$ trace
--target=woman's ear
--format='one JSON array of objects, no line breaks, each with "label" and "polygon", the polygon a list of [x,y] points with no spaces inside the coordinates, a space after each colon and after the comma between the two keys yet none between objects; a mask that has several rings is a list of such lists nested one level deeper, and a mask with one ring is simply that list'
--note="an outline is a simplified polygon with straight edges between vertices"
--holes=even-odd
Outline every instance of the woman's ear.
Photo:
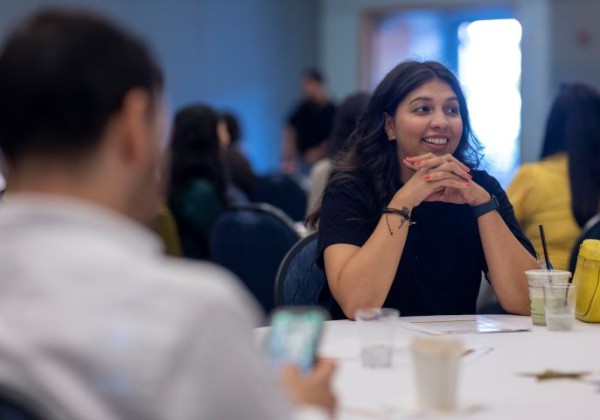
[{"label": "woman's ear", "polygon": [[393,118],[388,114],[384,112],[384,117],[385,121],[384,125],[387,136],[390,141],[396,140],[396,136],[394,130],[395,126]]}]

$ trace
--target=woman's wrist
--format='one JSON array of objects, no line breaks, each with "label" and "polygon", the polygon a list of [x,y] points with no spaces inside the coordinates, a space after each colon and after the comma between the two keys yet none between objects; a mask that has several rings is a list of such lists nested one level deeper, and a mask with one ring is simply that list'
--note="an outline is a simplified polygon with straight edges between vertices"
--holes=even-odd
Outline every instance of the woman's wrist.
[{"label": "woman's wrist", "polygon": [[482,194],[477,194],[475,197],[469,204],[472,207],[474,207],[487,203],[492,200],[492,195],[484,189]]},{"label": "woman's wrist", "polygon": [[401,189],[394,196],[387,206],[390,208],[396,208],[398,209],[407,208],[410,213],[416,205],[414,203],[415,200],[411,196]]}]

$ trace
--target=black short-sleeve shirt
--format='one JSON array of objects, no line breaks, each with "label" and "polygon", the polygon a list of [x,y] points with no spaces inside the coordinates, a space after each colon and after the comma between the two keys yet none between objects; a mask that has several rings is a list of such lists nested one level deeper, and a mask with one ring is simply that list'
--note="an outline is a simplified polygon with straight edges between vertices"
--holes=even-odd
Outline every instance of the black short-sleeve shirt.
[{"label": "black short-sleeve shirt", "polygon": [[[476,219],[470,206],[435,202],[423,202],[412,210],[411,219],[417,223],[410,226],[405,246],[394,280],[383,307],[399,308],[402,316],[455,314],[471,314],[475,313],[482,272],[488,271]],[[372,234],[381,216],[381,209],[373,189],[364,178],[355,177],[333,181],[328,185],[323,200],[319,227],[318,264],[323,267],[323,252],[327,246],[340,243],[362,246]],[[515,218],[513,209],[504,191],[497,180],[484,171],[473,171],[473,181],[497,197],[500,205],[499,212],[507,226],[521,243],[531,254],[536,255],[532,245],[522,232]],[[320,303],[329,308],[333,319],[346,318],[341,309],[333,298],[329,289],[326,285],[320,296]],[[367,278],[363,281],[373,281]]]},{"label": "black short-sleeve shirt", "polygon": [[318,146],[329,137],[332,129],[335,112],[335,105],[329,102],[325,104],[320,104],[305,100],[297,107],[288,119],[288,124],[296,130],[297,136],[297,147],[300,153],[304,153],[307,149]]}]

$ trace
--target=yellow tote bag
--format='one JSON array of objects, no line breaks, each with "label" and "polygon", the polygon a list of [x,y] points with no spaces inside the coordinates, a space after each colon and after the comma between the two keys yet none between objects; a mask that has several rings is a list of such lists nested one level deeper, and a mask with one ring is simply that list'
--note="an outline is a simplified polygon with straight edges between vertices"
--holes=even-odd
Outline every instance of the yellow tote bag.
[{"label": "yellow tote bag", "polygon": [[576,309],[576,317],[581,321],[593,323],[600,323],[600,240],[590,239],[586,239],[582,243],[579,249],[573,282],[578,287]]}]

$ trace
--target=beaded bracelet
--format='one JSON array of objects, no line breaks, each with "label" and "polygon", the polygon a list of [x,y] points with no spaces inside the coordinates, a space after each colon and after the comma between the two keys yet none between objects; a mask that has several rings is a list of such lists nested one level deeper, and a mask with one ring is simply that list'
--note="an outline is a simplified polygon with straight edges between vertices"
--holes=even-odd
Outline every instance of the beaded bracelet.
[{"label": "beaded bracelet", "polygon": [[400,209],[386,207],[382,209],[382,214],[385,214],[386,218],[386,223],[389,230],[391,236],[393,236],[393,232],[390,225],[388,218],[388,214],[395,214],[401,216],[401,221],[398,229],[402,228],[402,227],[407,221],[409,226],[417,222],[412,221],[410,217],[410,212],[407,207],[403,207]]}]

